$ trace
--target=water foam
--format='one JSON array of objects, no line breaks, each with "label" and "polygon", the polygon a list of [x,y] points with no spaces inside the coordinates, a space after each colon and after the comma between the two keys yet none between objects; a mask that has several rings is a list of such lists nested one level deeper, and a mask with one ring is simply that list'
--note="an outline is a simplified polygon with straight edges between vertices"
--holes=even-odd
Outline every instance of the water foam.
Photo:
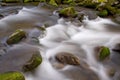
[{"label": "water foam", "polygon": [[[119,35],[120,33],[115,31],[111,32],[111,31],[107,25],[112,25],[117,26],[117,24],[113,22],[109,19],[103,19],[98,17],[97,19],[93,20],[89,20],[87,19],[83,20],[83,25],[78,27],[78,26],[73,25],[71,22],[66,22],[62,19],[59,20],[57,24],[48,28],[47,29],[47,34],[43,39],[39,39],[41,44],[46,47],[47,47],[47,53],[46,53],[48,60],[51,56],[52,57],[59,52],[68,52],[73,53],[81,58],[85,59],[86,63],[89,65],[90,69],[94,71],[99,76],[100,80],[110,80],[109,76],[106,73],[106,68],[100,63],[95,59],[94,52],[94,48],[98,46],[107,46],[109,47],[115,44],[113,41],[115,38],[115,40],[120,37]],[[119,31],[120,31],[120,30],[118,27]],[[73,48],[76,47],[75,49]],[[112,43],[111,41],[112,39]]]}]

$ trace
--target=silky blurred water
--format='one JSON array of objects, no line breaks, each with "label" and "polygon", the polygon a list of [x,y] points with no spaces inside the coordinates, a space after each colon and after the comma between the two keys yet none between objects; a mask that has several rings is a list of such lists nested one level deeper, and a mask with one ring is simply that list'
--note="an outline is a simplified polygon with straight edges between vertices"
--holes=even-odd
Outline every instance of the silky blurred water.
[{"label": "silky blurred water", "polygon": [[[83,21],[83,25],[79,26],[74,25],[71,21],[65,21],[63,18],[59,19],[49,15],[53,15],[54,14],[45,13],[47,12],[41,9],[34,8],[30,9],[24,8],[23,9],[19,11],[19,13],[15,15],[11,15],[4,18],[0,20],[0,35],[1,40],[4,36],[7,36],[11,33],[17,29],[21,29],[21,28],[29,32],[29,29],[35,29],[38,27],[39,27],[44,24],[48,23],[51,25],[47,28],[46,29],[46,34],[43,38],[39,38],[37,34],[37,36],[39,39],[40,45],[36,47],[39,47],[39,52],[40,50],[43,59],[42,64],[32,73],[25,73],[26,80],[74,80],[96,80],[91,75],[95,76],[97,75],[99,79],[100,80],[112,80],[108,75],[106,71],[108,69],[103,64],[96,60],[94,53],[94,48],[100,46],[106,46],[110,48],[111,50],[111,46],[112,46],[118,42],[119,42],[120,36],[120,29],[119,25],[113,22],[109,19],[104,19],[99,17],[95,19],[91,20],[85,17],[85,19]],[[57,63],[58,64],[54,57],[58,52],[66,52],[71,53],[75,55],[79,58],[81,63],[83,63],[87,64],[87,69],[83,69],[79,66],[75,67],[77,66],[66,65],[64,66],[60,69],[55,68],[53,65]],[[31,32],[30,36],[34,35]],[[84,77],[81,76],[84,75]]]}]

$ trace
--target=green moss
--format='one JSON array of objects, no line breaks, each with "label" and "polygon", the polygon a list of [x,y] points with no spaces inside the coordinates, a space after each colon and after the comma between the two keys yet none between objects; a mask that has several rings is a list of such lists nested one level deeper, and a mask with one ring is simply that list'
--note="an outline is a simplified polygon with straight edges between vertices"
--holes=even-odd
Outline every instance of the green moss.
[{"label": "green moss", "polygon": [[62,0],[55,0],[57,4],[61,4],[62,2]]},{"label": "green moss", "polygon": [[0,74],[0,80],[25,80],[25,79],[22,73],[18,72],[8,72]]},{"label": "green moss", "polygon": [[46,2],[46,0],[40,0],[40,2]]},{"label": "green moss", "polygon": [[97,5],[101,3],[98,3],[94,2],[91,0],[84,0],[78,3],[79,6],[82,6],[90,8],[96,8]]},{"label": "green moss", "polygon": [[109,14],[113,15],[117,13],[117,8],[113,7],[109,5],[107,5],[106,4],[105,9],[108,10]]},{"label": "green moss", "polygon": [[42,60],[42,58],[40,54],[33,54],[31,59],[23,66],[23,71],[27,72],[28,71],[32,71],[33,70],[41,64]]},{"label": "green moss", "polygon": [[63,3],[68,4],[73,2],[73,0],[63,0]]},{"label": "green moss", "polygon": [[110,55],[110,51],[108,47],[102,46],[99,53],[99,58],[100,60],[104,60],[106,58]]},{"label": "green moss", "polygon": [[106,2],[108,0],[98,0],[98,2],[103,3],[101,2]]},{"label": "green moss", "polygon": [[17,30],[10,36],[9,37],[6,42],[8,43],[6,44],[10,44],[8,45],[13,44],[20,42],[24,37],[25,39],[26,35],[25,31],[24,31],[20,29],[18,30]]},{"label": "green moss", "polygon": [[11,3],[14,2],[19,2],[19,0],[4,0],[3,2]]},{"label": "green moss", "polygon": [[77,15],[77,13],[73,7],[68,7],[66,8],[65,8],[59,11],[60,18],[61,17],[76,17]]},{"label": "green moss", "polygon": [[99,12],[98,15],[98,16],[103,17],[107,17],[108,15],[108,11],[107,10],[103,10]]},{"label": "green moss", "polygon": [[55,0],[50,0],[49,3],[49,4],[54,6],[58,6],[58,5]]}]

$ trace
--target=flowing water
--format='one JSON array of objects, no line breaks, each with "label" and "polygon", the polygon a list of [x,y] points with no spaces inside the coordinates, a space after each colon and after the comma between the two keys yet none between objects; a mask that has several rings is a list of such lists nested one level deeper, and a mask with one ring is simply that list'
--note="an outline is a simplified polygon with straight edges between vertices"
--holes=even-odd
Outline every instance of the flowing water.
[{"label": "flowing water", "polygon": [[[45,38],[39,38],[40,43],[39,47],[37,44],[37,48],[38,46],[40,51],[43,58],[43,62],[42,63],[35,71],[35,72],[25,74],[26,80],[95,80],[97,79],[91,76],[98,76],[99,79],[96,80],[111,80],[113,79],[109,77],[107,73],[107,67],[97,60],[95,56],[95,51],[94,49],[99,46],[106,46],[110,48],[111,49],[113,45],[119,43],[120,37],[120,26],[109,19],[98,18],[91,20],[89,20],[86,15],[81,26],[77,26],[73,24],[75,22],[67,21],[66,21],[62,18],[60,19],[56,22],[57,18],[50,16],[51,14],[48,15],[48,12],[47,15],[45,10],[33,8],[31,9],[22,8],[24,9],[20,10],[18,14],[8,16],[0,20],[0,33],[4,35],[0,35],[1,40],[3,39],[4,41],[3,36],[9,35],[12,31],[13,31],[20,28],[24,29],[29,32],[29,29],[34,29],[36,25],[41,27],[41,24],[50,23],[52,26],[46,28],[46,36],[43,37]],[[54,56],[60,52],[66,52],[71,53],[77,56],[80,60],[81,65],[80,66],[76,66],[66,65],[59,68],[56,67],[60,64],[55,60]],[[53,25],[53,23],[56,23],[56,24]],[[47,21],[49,22],[44,22]]]}]

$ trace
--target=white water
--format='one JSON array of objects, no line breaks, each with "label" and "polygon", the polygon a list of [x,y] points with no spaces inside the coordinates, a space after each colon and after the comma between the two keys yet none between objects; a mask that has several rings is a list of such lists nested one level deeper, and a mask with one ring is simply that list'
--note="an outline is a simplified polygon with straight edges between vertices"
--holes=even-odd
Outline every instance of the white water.
[{"label": "white water", "polygon": [[[75,67],[70,65],[64,66],[64,68],[58,70],[51,65],[54,65],[56,63],[48,61],[52,58],[54,62],[54,55],[60,52],[69,52],[79,57],[81,62],[84,62],[88,64],[89,65],[89,69],[93,70],[99,77],[100,80],[111,80],[107,74],[106,71],[106,67],[101,63],[100,63],[95,59],[94,54],[94,48],[98,46],[107,46],[110,48],[120,40],[120,28],[116,26],[118,25],[114,23],[111,20],[107,19],[98,18],[94,20],[88,20],[87,18],[82,22],[85,23],[81,26],[76,26],[69,22],[64,21],[64,19],[59,19],[57,24],[49,27],[49,28],[46,29],[47,33],[47,35],[43,38],[41,39],[40,37],[40,44],[42,45],[40,49],[43,60],[42,64],[37,68],[35,74],[30,74],[26,75],[26,80],[76,80],[80,79],[79,75],[78,78],[74,79],[71,79],[62,73],[63,71],[70,70],[72,66],[73,69]],[[27,9],[23,9],[16,15],[9,16],[1,20],[0,21],[0,27],[1,31],[0,32],[4,32],[8,30],[6,29],[11,29],[16,27],[17,26],[24,27],[28,26],[31,27],[35,25],[35,24],[39,24],[39,11],[35,11]],[[20,23],[24,21],[24,25]],[[105,25],[108,24],[109,24],[109,26]],[[110,25],[114,25],[115,26],[110,26]],[[70,73],[69,73],[69,74],[73,75]],[[38,14],[33,14],[36,13]]]},{"label": "white water", "polygon": [[[52,57],[59,52],[69,52],[74,54],[75,55],[79,56],[79,58],[86,62],[89,66],[89,68],[95,72],[99,77],[100,80],[111,80],[108,75],[107,75],[105,66],[101,63],[96,60],[95,57],[94,53],[94,48],[98,46],[106,46],[110,48],[118,41],[119,41],[120,35],[119,37],[120,31],[119,33],[120,29],[119,27],[115,27],[118,25],[108,19],[96,18],[98,19],[92,20],[85,19],[83,22],[84,22],[84,25],[77,27],[79,26],[75,26],[70,22],[66,22],[62,19],[58,20],[58,24],[55,25],[48,28],[47,29],[47,34],[43,39],[39,39],[41,44],[45,47],[47,52],[45,54],[47,58],[48,59]],[[63,70],[69,69],[69,67],[67,65]],[[119,31],[114,30],[113,28],[117,29]],[[71,79],[74,80],[78,80],[76,79]],[[64,78],[61,80],[65,80]],[[113,26],[110,26],[111,25]]]}]

